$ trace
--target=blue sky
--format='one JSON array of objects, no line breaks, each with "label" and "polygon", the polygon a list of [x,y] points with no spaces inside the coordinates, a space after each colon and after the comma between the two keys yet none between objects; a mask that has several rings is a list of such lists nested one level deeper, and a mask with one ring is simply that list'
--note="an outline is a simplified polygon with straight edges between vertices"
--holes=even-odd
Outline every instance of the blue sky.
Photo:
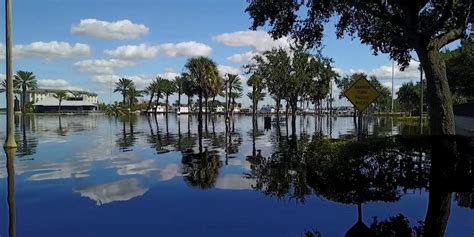
[{"label": "blue sky", "polygon": [[[34,71],[41,87],[51,88],[81,89],[98,92],[100,101],[107,102],[120,99],[119,94],[110,94],[110,86],[121,77],[128,77],[134,80],[138,87],[143,87],[158,75],[171,79],[178,73],[182,73],[187,58],[200,55],[208,56],[218,63],[221,72],[243,73],[241,67],[250,56],[273,47],[288,46],[287,39],[272,40],[264,31],[252,32],[248,30],[252,22],[244,11],[247,4],[245,0],[65,0],[13,0],[13,11],[14,70]],[[325,55],[334,59],[334,65],[342,75],[361,71],[378,76],[383,84],[390,85],[391,65],[387,55],[374,56],[368,46],[361,45],[357,39],[353,41],[348,37],[341,40],[336,39],[333,29],[333,24],[329,24],[323,42]],[[410,80],[419,80],[417,65],[415,64],[404,72],[396,72],[395,88]],[[4,36],[0,44],[1,57],[0,77],[4,77],[5,72],[4,49]],[[2,9],[0,23],[4,26],[4,13]],[[4,96],[0,96],[0,107],[4,107]],[[249,105],[249,99],[243,98],[241,102]],[[262,104],[273,103],[269,98]]]}]

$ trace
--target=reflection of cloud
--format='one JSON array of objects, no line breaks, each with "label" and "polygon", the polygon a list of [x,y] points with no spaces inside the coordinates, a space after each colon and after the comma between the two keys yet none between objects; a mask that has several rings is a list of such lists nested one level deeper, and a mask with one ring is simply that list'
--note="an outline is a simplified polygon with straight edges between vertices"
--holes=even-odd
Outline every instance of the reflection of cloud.
[{"label": "reflection of cloud", "polygon": [[160,179],[161,181],[165,181],[173,179],[174,177],[181,176],[181,166],[173,163],[168,165],[163,169],[160,170]]},{"label": "reflection of cloud", "polygon": [[215,187],[220,189],[235,190],[247,190],[252,189],[252,185],[254,185],[255,181],[251,179],[248,179],[241,175],[233,174],[229,175],[226,175],[217,179],[215,186]]},{"label": "reflection of cloud", "polygon": [[250,162],[246,161],[248,160],[240,159],[229,159],[228,161],[228,165],[232,166],[236,166],[240,167],[245,170],[250,170]]},{"label": "reflection of cloud", "polygon": [[139,162],[136,160],[129,159],[125,158],[122,158],[124,159],[119,159],[113,160],[114,165],[113,168],[116,168],[119,175],[137,175],[135,174],[145,175],[158,169],[155,166],[155,161],[153,160],[144,160]]},{"label": "reflection of cloud", "polygon": [[109,203],[117,201],[127,201],[131,199],[136,197],[141,196],[148,191],[148,188],[143,188],[139,186],[139,179],[127,179],[104,184],[96,185],[92,185],[75,188],[74,192],[80,193],[82,197],[86,197],[92,200],[96,201],[96,205],[100,205]]},{"label": "reflection of cloud", "polygon": [[53,163],[39,169],[33,171],[46,171],[42,173],[35,174],[28,178],[28,180],[36,181],[49,180],[63,179],[74,178],[82,178],[90,176],[86,173],[89,171],[90,165],[89,163],[81,162],[72,162],[70,163],[67,162],[63,163]]}]

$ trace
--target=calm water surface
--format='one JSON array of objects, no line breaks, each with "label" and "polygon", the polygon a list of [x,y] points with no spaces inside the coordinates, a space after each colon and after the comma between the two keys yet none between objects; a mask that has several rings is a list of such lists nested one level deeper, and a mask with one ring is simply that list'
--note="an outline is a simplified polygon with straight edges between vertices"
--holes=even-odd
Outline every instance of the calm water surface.
[{"label": "calm water surface", "polygon": [[[211,117],[204,132],[203,147],[205,158],[200,160],[197,133],[197,118],[170,114],[167,119],[160,115],[156,117],[114,118],[99,115],[79,116],[36,116],[18,117],[16,134],[19,147],[13,161],[8,163],[4,152],[0,158],[0,200],[0,236],[9,236],[9,216],[14,217],[17,236],[303,236],[305,231],[316,230],[324,236],[342,236],[357,222],[358,212],[357,203],[361,203],[362,221],[367,225],[374,223],[374,217],[381,221],[401,213],[407,218],[412,226],[425,219],[429,196],[423,179],[429,179],[429,174],[415,176],[418,181],[376,191],[381,185],[368,182],[376,188],[361,186],[347,187],[338,183],[345,183],[344,174],[352,175],[351,168],[308,169],[310,163],[287,161],[285,157],[296,156],[305,149],[308,142],[315,133],[333,139],[354,137],[354,126],[352,118],[335,118],[329,121],[325,117],[317,122],[312,116],[297,119],[297,139],[290,139],[284,125],[278,132],[275,126],[265,129],[263,116],[258,118],[258,130],[252,131],[252,118],[248,116],[236,116],[231,124],[231,133],[225,133],[224,117]],[[451,210],[445,236],[474,236],[473,192],[472,188],[453,194]],[[370,136],[412,135],[420,132],[420,127],[380,118],[371,120],[366,124]],[[0,124],[4,124],[6,116],[0,115]],[[368,168],[360,174],[372,174]],[[2,143],[6,132],[1,130]],[[430,165],[419,165],[420,169]],[[10,209],[6,199],[10,198]],[[423,161],[426,156],[420,152]]]}]

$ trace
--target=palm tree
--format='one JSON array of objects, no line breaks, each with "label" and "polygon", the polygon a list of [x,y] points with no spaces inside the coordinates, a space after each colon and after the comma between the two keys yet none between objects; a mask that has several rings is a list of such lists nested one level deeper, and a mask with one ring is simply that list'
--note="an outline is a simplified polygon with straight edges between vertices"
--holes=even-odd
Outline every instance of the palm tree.
[{"label": "palm tree", "polygon": [[130,90],[133,86],[134,88],[134,83],[132,80],[125,78],[120,78],[118,82],[115,83],[116,87],[114,90],[114,92],[119,92],[121,93],[123,98],[122,105],[123,106],[125,106],[126,102],[127,94],[129,89]]},{"label": "palm tree", "polygon": [[136,89],[135,86],[130,87],[127,92],[127,97],[129,105],[129,110],[132,110],[134,103],[138,101],[137,97],[141,97],[143,96],[143,92],[141,91]]},{"label": "palm tree", "polygon": [[185,85],[187,82],[186,78],[182,76],[177,76],[176,78],[175,76],[174,82],[173,80],[175,87],[175,91],[178,95],[178,112],[180,112],[181,104],[181,96],[184,92]]},{"label": "palm tree", "polygon": [[224,88],[223,87],[223,81],[221,77],[215,77],[214,79],[210,81],[209,88],[209,96],[213,98],[214,99],[212,101],[215,106],[215,97],[222,94]]},{"label": "palm tree", "polygon": [[55,93],[54,97],[59,100],[58,112],[61,112],[61,106],[63,99],[67,98],[67,94],[66,91],[59,91]]},{"label": "palm tree", "polygon": [[14,87],[18,89],[21,89],[21,105],[22,113],[24,113],[26,108],[26,96],[27,90],[33,90],[38,88],[36,78],[33,72],[23,71],[19,70],[21,71],[17,71],[16,75],[14,77]]},{"label": "palm tree", "polygon": [[172,81],[162,78],[159,83],[161,90],[166,99],[166,109],[165,111],[166,115],[168,113],[168,109],[169,97],[171,95],[175,92],[175,85]]},{"label": "palm tree", "polygon": [[196,94],[196,88],[195,81],[192,80],[191,76],[187,73],[182,73],[181,76],[183,78],[184,82],[182,90],[185,95],[187,96],[188,100],[187,104],[188,106],[188,111],[191,111],[191,107],[190,109],[192,97]]},{"label": "palm tree", "polygon": [[[228,92],[228,96],[229,98],[227,102],[227,108],[228,112],[230,108],[231,102],[232,101],[234,102],[231,104],[235,105],[235,97],[243,90],[239,75],[233,74],[226,74],[227,78],[225,79],[225,83],[227,87]],[[233,111],[233,106],[232,108],[230,111]]]},{"label": "palm tree", "polygon": [[198,102],[199,108],[198,114],[199,126],[199,131],[202,136],[202,99],[205,94],[207,88],[209,88],[209,82],[215,80],[216,77],[218,77],[218,72],[216,63],[210,59],[206,57],[197,57],[193,58],[189,58],[185,66],[188,70],[190,75],[196,82],[197,89],[199,98]]},{"label": "palm tree", "polygon": [[263,100],[266,94],[262,92],[264,88],[264,84],[262,79],[259,75],[255,74],[253,74],[249,79],[247,82],[247,85],[252,87],[252,91],[247,94],[247,95],[252,101],[252,111],[253,117],[255,117],[258,106],[258,101]]},{"label": "palm tree", "polygon": [[156,105],[154,111],[155,114],[157,111],[157,107],[159,103],[159,99],[163,97],[163,92],[162,87],[160,84],[162,80],[166,80],[162,78],[158,76],[159,77],[156,77],[154,81],[150,84],[151,89],[156,97]]},{"label": "palm tree", "polygon": [[150,110],[151,106],[151,104],[155,95],[154,87],[155,85],[154,86],[155,81],[154,81],[148,85],[143,92],[145,92],[143,93],[150,96],[150,97],[149,101],[147,105],[146,112],[148,112]]}]

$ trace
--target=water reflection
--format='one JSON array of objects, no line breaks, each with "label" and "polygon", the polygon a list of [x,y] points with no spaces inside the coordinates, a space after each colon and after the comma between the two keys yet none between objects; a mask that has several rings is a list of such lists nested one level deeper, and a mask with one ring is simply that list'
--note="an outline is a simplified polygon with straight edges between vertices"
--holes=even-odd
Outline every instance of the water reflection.
[{"label": "water reflection", "polygon": [[16,148],[5,148],[5,152],[7,160],[6,159],[7,179],[7,192],[8,214],[8,228],[9,236],[12,237],[16,236],[16,215],[15,192],[15,166],[14,162],[16,153]]},{"label": "water reflection", "polygon": [[221,165],[218,153],[215,151],[208,151],[207,149],[202,153],[195,153],[191,151],[184,152],[182,159],[183,169],[183,177],[186,183],[193,187],[197,187],[203,189],[213,188],[218,176]]},{"label": "water reflection", "polygon": [[96,205],[101,205],[106,204],[117,201],[127,201],[131,199],[136,197],[141,196],[148,191],[148,188],[144,188],[140,186],[139,180],[135,179],[127,179],[103,184],[95,185],[91,185],[81,186],[74,189],[74,192],[80,193],[82,197],[86,197],[96,202]]},{"label": "water reflection", "polygon": [[[247,222],[246,228],[226,227],[247,230],[239,236],[266,235],[259,227],[278,235],[278,226],[286,226],[288,236],[300,235],[307,228],[316,230],[305,234],[309,236],[340,236],[369,231],[376,236],[386,236],[394,231],[401,236],[422,231],[423,226],[432,232],[422,236],[440,236],[445,231],[451,210],[459,206],[469,211],[473,208],[472,160],[470,140],[455,138],[443,142],[438,138],[422,137],[390,136],[402,133],[418,133],[417,127],[381,118],[365,118],[368,140],[358,142],[354,140],[353,118],[300,117],[295,134],[286,132],[285,125],[265,127],[263,117],[234,116],[227,127],[222,116],[210,115],[201,137],[191,115],[127,116],[119,119],[97,116],[32,116],[18,117],[17,137],[20,145],[16,167],[16,174],[22,188],[17,191],[17,205],[38,204],[33,208],[22,207],[22,216],[37,216],[44,213],[42,206],[56,202],[59,207],[75,202],[68,213],[55,215],[66,219],[81,215],[81,208],[93,212],[97,217],[88,217],[92,221],[99,221],[109,215],[112,208],[120,208],[126,220],[128,214],[138,221],[160,219],[160,223],[147,223],[151,226],[161,225],[163,217],[156,218],[163,210],[163,215],[171,215],[164,206],[181,207],[177,197],[191,197],[204,193],[249,199],[246,205],[235,205],[235,219],[244,212],[262,221],[257,226]],[[428,207],[425,219],[397,209],[395,203],[407,203],[404,198],[415,193]],[[220,217],[220,209],[227,207],[214,197],[211,202],[189,203],[188,208],[198,208],[200,213],[209,212],[208,221]],[[343,216],[352,213],[351,219],[339,222],[339,217],[329,225],[321,223],[321,216],[333,213]],[[294,210],[293,215],[282,215],[275,223],[265,220],[263,213],[279,216],[288,209]],[[8,170],[0,170],[0,177],[8,177],[8,183],[16,177]],[[299,202],[274,203],[260,192],[280,200],[290,200]],[[187,225],[193,229],[204,228],[200,225],[188,220]],[[156,213],[146,212],[154,206],[161,208]],[[336,208],[324,209],[328,205],[342,206],[344,210]],[[142,210],[143,216],[133,212],[134,207]],[[331,225],[339,231],[327,232]],[[143,231],[149,230],[148,225],[142,225]],[[459,219],[451,228],[458,228]],[[72,228],[73,223],[61,223]],[[206,225],[206,231],[216,230]],[[26,219],[18,225],[25,226]],[[374,204],[380,205],[374,212]],[[115,224],[121,220],[111,219]]]},{"label": "water reflection", "polygon": [[254,188],[270,196],[294,199],[304,202],[308,195],[313,194],[338,203],[354,204],[358,206],[358,217],[356,223],[347,231],[346,236],[365,236],[369,233],[369,229],[362,221],[362,204],[375,201],[394,202],[398,201],[407,191],[417,189],[425,189],[429,191],[428,206],[424,223],[423,236],[444,236],[450,213],[453,192],[460,193],[457,200],[465,200],[462,205],[470,204],[474,186],[473,165],[474,158],[470,139],[459,137],[401,137],[375,138],[362,141],[348,140],[329,140],[316,137],[310,142],[308,137],[284,139],[279,144],[277,151],[267,158],[253,159],[251,170],[246,177],[257,180]]}]

